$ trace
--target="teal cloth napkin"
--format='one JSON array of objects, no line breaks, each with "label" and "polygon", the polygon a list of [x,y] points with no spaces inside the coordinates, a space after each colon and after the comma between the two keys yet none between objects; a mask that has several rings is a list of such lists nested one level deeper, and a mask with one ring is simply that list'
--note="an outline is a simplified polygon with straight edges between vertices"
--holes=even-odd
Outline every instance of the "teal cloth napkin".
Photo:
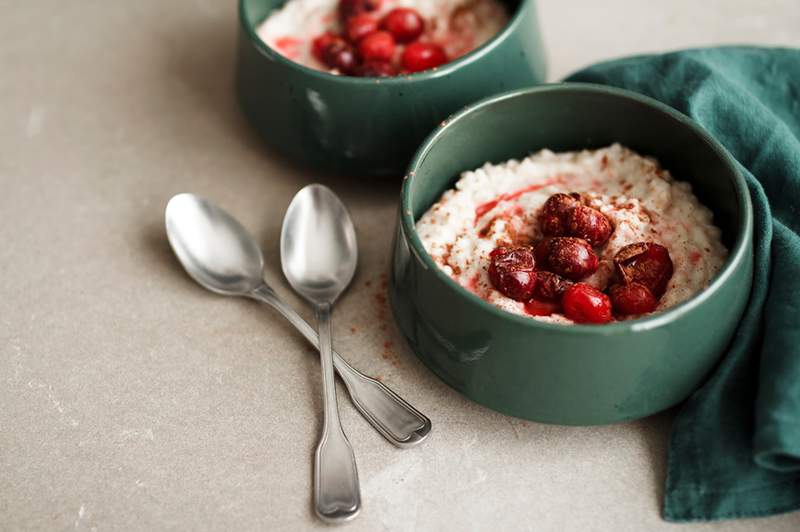
[{"label": "teal cloth napkin", "polygon": [[755,275],[749,305],[726,355],[702,388],[689,398],[676,417],[671,435],[663,516],[670,521],[690,521],[762,516],[800,509],[800,50],[746,47],[728,47],[692,50],[617,60],[596,65],[572,75],[569,80],[612,85],[652,96],[691,117],[718,139],[739,162],[747,180],[755,209]]}]

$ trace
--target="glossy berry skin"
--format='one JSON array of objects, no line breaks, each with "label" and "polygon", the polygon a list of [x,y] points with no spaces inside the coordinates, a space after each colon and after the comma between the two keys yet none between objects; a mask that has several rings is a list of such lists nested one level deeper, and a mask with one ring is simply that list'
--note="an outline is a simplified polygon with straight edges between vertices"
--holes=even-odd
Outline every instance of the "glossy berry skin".
[{"label": "glossy berry skin", "polygon": [[579,283],[572,286],[566,290],[562,298],[562,304],[565,316],[577,323],[600,324],[610,322],[613,318],[611,301],[607,295],[595,288],[585,283]]},{"label": "glossy berry skin", "polygon": [[490,255],[490,264],[488,270],[490,280],[495,288],[505,296],[518,301],[529,301],[533,295],[536,281],[535,262],[532,248],[528,246],[515,246],[513,247],[498,247]]},{"label": "glossy berry skin", "polygon": [[593,247],[597,247],[606,243],[609,239],[613,231],[613,227],[608,219],[603,213],[596,209],[583,205],[579,205],[567,213],[564,218],[564,223],[567,235],[584,239]]},{"label": "glossy berry skin", "polygon": [[598,270],[599,260],[589,243],[582,239],[571,237],[555,237],[550,240],[548,244],[547,266],[550,271],[573,281],[578,281],[584,279]]},{"label": "glossy berry skin", "polygon": [[331,32],[326,32],[313,39],[312,44],[312,55],[320,61],[324,63],[326,62],[325,55],[328,48],[336,42],[343,42],[343,39],[337,35]]},{"label": "glossy berry skin", "polygon": [[423,71],[437,67],[447,62],[447,56],[443,48],[438,45],[431,43],[414,42],[407,45],[403,53],[402,60],[402,65],[405,70],[411,73]]},{"label": "glossy berry skin", "polygon": [[609,292],[614,312],[619,315],[626,316],[635,316],[645,314],[652,312],[656,309],[658,302],[656,298],[648,288],[642,284],[635,282],[629,284],[612,286]]},{"label": "glossy berry skin", "polygon": [[378,30],[379,26],[378,20],[372,15],[368,13],[362,13],[352,17],[347,21],[345,34],[350,42],[355,44],[368,35]]},{"label": "glossy berry skin", "polygon": [[340,19],[345,22],[350,18],[366,12],[366,13],[378,10],[381,6],[382,0],[340,0],[338,7]]},{"label": "glossy berry skin", "polygon": [[382,22],[382,27],[386,30],[393,34],[397,42],[405,44],[412,42],[418,39],[424,31],[425,27],[425,23],[423,18],[416,10],[407,8],[395,8],[388,13],[384,18]]},{"label": "glossy berry skin", "polygon": [[383,31],[376,31],[363,38],[359,45],[359,51],[364,61],[381,61],[388,62],[392,60],[394,56],[396,47],[394,38],[389,32]]},{"label": "glossy berry skin", "polygon": [[548,236],[567,236],[565,220],[565,216],[573,209],[581,204],[581,199],[579,194],[575,193],[566,194],[562,193],[558,193],[551,196],[545,203],[540,213],[539,218],[540,225],[543,233]]},{"label": "glossy berry skin", "polygon": [[564,292],[574,283],[554,273],[545,271],[537,271],[533,297],[539,300],[560,302]]},{"label": "glossy berry skin", "polygon": [[357,68],[357,75],[361,77],[391,77],[397,75],[397,69],[391,62],[379,61],[366,61]]},{"label": "glossy berry skin", "polygon": [[323,62],[332,69],[336,69],[343,74],[354,74],[358,64],[358,58],[355,48],[343,39],[339,38],[327,46],[323,53]]},{"label": "glossy berry skin", "polygon": [[623,284],[640,283],[649,289],[656,298],[660,298],[666,290],[668,283],[674,273],[674,267],[667,248],[659,244],[648,242],[640,242],[625,246],[617,254],[614,260],[617,272]]}]

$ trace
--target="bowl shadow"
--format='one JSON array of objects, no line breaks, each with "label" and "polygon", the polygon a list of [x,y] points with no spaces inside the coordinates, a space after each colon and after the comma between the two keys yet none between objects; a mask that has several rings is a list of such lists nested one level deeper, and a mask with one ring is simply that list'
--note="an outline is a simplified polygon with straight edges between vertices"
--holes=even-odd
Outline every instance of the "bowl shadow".
[{"label": "bowl shadow", "polygon": [[[268,144],[251,125],[238,103],[236,84],[237,39],[238,21],[235,16],[231,16],[229,23],[223,24],[211,19],[193,20],[194,24],[188,24],[180,28],[180,38],[170,50],[164,61],[165,76],[176,80],[185,91],[180,96],[192,98],[194,106],[210,116],[217,127],[227,132],[238,141],[243,151],[255,156],[271,168],[270,179],[291,179],[298,182],[298,187],[312,181],[339,188],[346,187],[351,195],[356,192],[358,200],[367,201],[376,194],[385,194],[389,192],[396,196],[402,176],[393,177],[369,177],[349,175],[307,166],[286,156]],[[309,176],[308,180],[296,178],[303,175]],[[369,180],[369,187],[363,186],[365,180]],[[184,124],[175,125],[184,128]]]},{"label": "bowl shadow", "polygon": [[653,485],[653,491],[659,511],[663,510],[667,471],[667,464],[669,445],[672,423],[680,407],[674,407],[665,411],[643,419],[640,422],[641,435],[650,457],[651,468],[650,472]]}]

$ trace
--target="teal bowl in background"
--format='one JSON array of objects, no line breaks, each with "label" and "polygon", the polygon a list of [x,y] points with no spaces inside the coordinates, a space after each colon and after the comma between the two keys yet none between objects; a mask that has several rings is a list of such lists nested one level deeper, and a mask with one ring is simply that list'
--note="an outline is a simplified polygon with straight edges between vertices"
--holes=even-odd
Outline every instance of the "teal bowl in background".
[{"label": "teal bowl in background", "polygon": [[237,77],[237,91],[240,104],[251,123],[269,143],[287,156],[318,168],[344,173],[401,176],[419,144],[442,119],[466,105],[492,94],[543,82],[545,77],[545,60],[539,32],[534,0],[506,0],[511,16],[510,22],[488,43],[468,54],[435,70],[394,78],[361,78],[340,76],[304,67],[285,58],[262,42],[255,30],[271,11],[284,4],[286,0],[240,0]]},{"label": "teal bowl in background", "polygon": [[[690,119],[655,100],[623,90],[585,84],[560,84],[501,94],[482,101],[455,115],[428,137],[411,164],[404,182],[394,249],[390,287],[391,304],[399,328],[418,357],[445,382],[469,398],[488,407],[510,415],[541,422],[576,425],[605,424],[644,417],[681,402],[702,383],[728,345],[748,300],[752,279],[752,248],[753,214],[747,186],[734,161],[723,147]],[[462,288],[439,268],[426,253],[415,230],[415,221],[455,182],[461,172],[477,168],[488,161],[495,163],[522,157],[543,148],[560,151],[603,147],[616,142],[658,159],[677,179],[689,181],[700,200],[712,210],[730,255],[708,288],[680,305],[649,317],[599,326],[549,324],[502,311]]]}]

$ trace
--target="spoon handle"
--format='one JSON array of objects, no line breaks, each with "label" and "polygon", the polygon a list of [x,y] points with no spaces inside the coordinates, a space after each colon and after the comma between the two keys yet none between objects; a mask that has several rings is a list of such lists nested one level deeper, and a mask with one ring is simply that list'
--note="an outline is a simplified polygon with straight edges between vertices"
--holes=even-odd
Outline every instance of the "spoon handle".
[{"label": "spoon handle", "polygon": [[[389,441],[400,448],[406,448],[414,446],[425,440],[432,428],[431,420],[382,383],[365,375],[354,368],[334,351],[333,353],[334,367],[342,379],[355,406],[365,419]],[[250,293],[251,297],[274,308],[298,329],[313,346],[319,348],[319,341],[316,331],[290,307],[277,297],[273,290],[265,284]]]},{"label": "spoon handle", "polygon": [[357,469],[353,450],[341,426],[338,409],[334,376],[331,327],[330,319],[331,305],[326,303],[317,306],[317,317],[319,332],[319,347],[322,369],[324,416],[324,424],[320,440],[316,450],[314,483],[315,509],[320,518],[327,521],[338,522],[354,518],[360,510],[360,490]]}]

